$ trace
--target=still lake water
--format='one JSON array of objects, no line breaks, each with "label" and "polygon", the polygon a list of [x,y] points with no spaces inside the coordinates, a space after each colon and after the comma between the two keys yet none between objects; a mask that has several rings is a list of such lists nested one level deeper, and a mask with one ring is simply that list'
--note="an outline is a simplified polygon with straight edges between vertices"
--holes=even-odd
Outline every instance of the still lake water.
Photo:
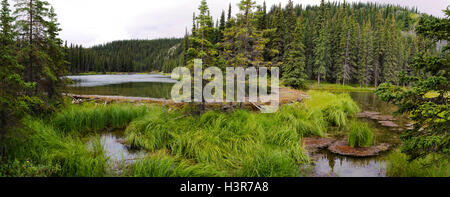
[{"label": "still lake water", "polygon": [[[162,98],[170,98],[170,93],[173,86],[176,81],[167,76],[157,75],[90,75],[86,76],[67,76],[75,82],[69,89],[69,93],[87,95],[99,95],[122,96]],[[381,177],[385,176],[386,160],[387,153],[381,155],[376,157],[366,158],[356,158],[337,155],[325,150],[312,154],[312,157],[315,161],[313,176],[328,176],[351,177]],[[349,92],[351,96],[361,109],[361,111],[373,111],[380,112],[384,115],[390,115],[396,110],[395,106],[389,104],[382,101],[374,94],[370,92]],[[396,147],[401,143],[399,137],[400,133],[381,126],[375,121],[367,119],[360,119],[368,123],[374,131],[376,138],[376,143],[388,143]],[[116,149],[120,149],[120,156],[130,157],[133,158],[137,156],[132,153],[129,153],[125,147],[117,142],[119,136],[108,134],[102,137],[107,152],[115,159],[120,160],[116,154],[115,156]],[[395,117],[398,119],[397,124],[404,126],[409,121],[404,117]],[[339,138],[345,138],[346,134],[339,131],[329,131]]]},{"label": "still lake water", "polygon": [[[362,158],[358,158],[336,155],[327,150],[323,150],[312,155],[312,157],[315,161],[314,172],[314,176],[318,176],[357,177],[386,177],[386,162],[389,152],[383,153],[376,157]],[[348,92],[352,98],[358,105],[362,111],[373,111],[382,113],[384,115],[393,115],[391,114],[397,110],[395,106],[382,101],[373,93],[369,92]],[[391,150],[396,149],[401,143],[399,137],[402,132],[390,130],[389,128],[381,126],[377,121],[364,118],[360,120],[369,124],[375,135],[375,143],[387,143],[392,145]],[[395,122],[403,127],[408,123],[408,119],[404,116],[397,116]],[[328,131],[339,138],[345,138],[348,134],[338,131]]]},{"label": "still lake water", "polygon": [[96,95],[119,96],[139,97],[162,98],[170,98],[171,90],[173,86],[177,81],[172,79],[168,76],[148,74],[138,74],[136,75],[97,75],[75,76],[67,76],[76,83],[70,86],[68,92],[73,94],[88,95]]}]

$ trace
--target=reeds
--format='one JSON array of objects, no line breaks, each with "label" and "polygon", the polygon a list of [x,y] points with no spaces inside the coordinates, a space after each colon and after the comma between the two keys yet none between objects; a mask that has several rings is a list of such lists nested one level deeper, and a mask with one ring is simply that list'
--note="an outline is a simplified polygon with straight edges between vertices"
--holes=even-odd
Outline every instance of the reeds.
[{"label": "reeds", "polygon": [[[36,175],[41,176],[83,177],[98,177],[105,176],[107,159],[103,153],[103,149],[99,141],[90,148],[79,138],[71,136],[66,136],[54,129],[43,121],[27,117],[24,122],[26,128],[23,132],[21,138],[12,138],[9,145],[10,150],[8,156],[15,158],[9,161],[15,160],[15,163],[22,164],[21,168],[17,168],[12,174],[12,176],[32,176]],[[34,174],[26,173],[38,166]]]},{"label": "reeds", "polygon": [[317,109],[321,110],[326,121],[334,126],[343,127],[347,125],[348,120],[348,116],[352,116],[357,114],[360,110],[356,104],[348,94],[335,94],[327,92],[309,91],[308,93],[312,98],[308,100],[305,103],[306,108],[311,109]]},{"label": "reeds", "polygon": [[363,123],[354,121],[349,126],[349,132],[348,141],[350,146],[353,147],[369,147],[373,144],[374,138],[374,134],[370,128],[367,123]]},{"label": "reeds", "polygon": [[[39,120],[31,118],[26,122],[28,128],[25,138],[11,143],[14,151],[11,155],[21,163],[31,160],[36,169],[44,171],[43,175],[50,176],[106,176],[108,165],[99,139],[87,147],[81,137],[100,131],[111,129],[125,129],[126,142],[133,148],[146,150],[151,155],[131,165],[125,172],[124,176],[180,177],[201,176],[253,176],[269,177],[300,176],[300,165],[309,163],[309,157],[301,143],[301,138],[309,136],[325,136],[329,124],[343,127],[348,124],[347,117],[358,113],[359,109],[349,96],[312,91],[310,94],[312,98],[305,103],[282,106],[279,111],[273,114],[264,114],[240,110],[229,113],[210,111],[200,116],[187,116],[181,111],[174,110],[164,113],[160,106],[138,106],[129,104],[93,105],[88,103],[81,106],[70,106],[47,120]],[[153,154],[163,150],[168,154]]]},{"label": "reeds", "polygon": [[386,172],[388,176],[395,177],[450,177],[450,162],[448,157],[436,155],[429,155],[425,158],[419,159],[412,161],[408,161],[408,157],[404,154],[398,150],[393,152],[388,156]]},{"label": "reeds", "polygon": [[92,105],[74,106],[69,107],[56,114],[51,120],[51,124],[58,130],[65,133],[75,133],[73,132],[84,134],[94,131],[104,130],[107,128],[115,129],[124,128],[134,119],[142,116],[150,110],[147,106],[137,106],[122,104],[116,104],[114,105],[108,105],[104,106],[102,105],[96,106]]},{"label": "reeds", "polygon": [[137,177],[210,177],[225,176],[224,172],[217,171],[212,165],[208,164],[197,164],[181,159],[177,159],[176,157],[165,155],[161,155],[159,156],[150,156],[133,164],[134,165],[129,166],[127,171],[126,176]]}]

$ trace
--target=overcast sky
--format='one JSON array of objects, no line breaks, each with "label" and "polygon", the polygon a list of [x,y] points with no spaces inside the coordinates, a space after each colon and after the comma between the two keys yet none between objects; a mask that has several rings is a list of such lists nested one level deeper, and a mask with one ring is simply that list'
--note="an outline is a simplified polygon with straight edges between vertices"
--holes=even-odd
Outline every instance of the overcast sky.
[{"label": "overcast sky", "polygon": [[[62,30],[60,35],[62,39],[75,44],[81,44],[88,47],[93,45],[100,44],[116,40],[131,39],[149,39],[171,37],[183,37],[186,28],[191,28],[192,20],[192,13],[197,10],[200,0],[48,0],[55,8]],[[445,9],[447,5],[450,5],[450,0],[347,0],[347,2],[373,2],[397,4],[404,6],[414,7],[418,7],[420,11],[440,17],[444,16],[441,10]],[[216,18],[220,16],[222,9],[227,9],[229,3],[232,3],[234,14],[236,13],[238,0],[208,0],[212,15]],[[319,4],[321,0],[293,0],[295,4]],[[268,7],[274,4],[282,3],[284,6],[288,0],[266,0]],[[256,0],[257,4],[262,4],[263,0]]]}]

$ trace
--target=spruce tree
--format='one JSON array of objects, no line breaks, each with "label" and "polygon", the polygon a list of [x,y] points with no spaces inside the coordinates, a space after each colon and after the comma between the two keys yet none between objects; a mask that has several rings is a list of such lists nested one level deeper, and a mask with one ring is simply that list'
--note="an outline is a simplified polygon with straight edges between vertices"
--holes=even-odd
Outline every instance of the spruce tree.
[{"label": "spruce tree", "polygon": [[[384,101],[390,102],[398,106],[397,113],[404,114],[409,114],[411,119],[414,123],[414,129],[407,131],[401,136],[402,142],[401,151],[408,155],[409,160],[429,157],[431,161],[426,163],[430,165],[439,165],[440,159],[448,159],[450,155],[450,134],[449,130],[450,120],[449,93],[449,85],[450,45],[446,44],[438,55],[433,55],[424,51],[418,54],[414,59],[412,67],[418,72],[424,74],[415,76],[404,76],[402,79],[413,85],[406,88],[396,86],[391,83],[384,83],[376,90],[376,94],[380,96]],[[434,42],[441,40],[450,40],[450,9],[447,7],[445,19],[432,18],[428,16],[423,16],[420,20],[419,24],[416,29],[418,36],[430,39]],[[431,92],[436,93],[436,96],[426,96]]]},{"label": "spruce tree", "polygon": [[59,30],[56,20],[56,16],[48,7],[48,2],[39,0],[17,0],[15,14],[17,18],[16,24],[18,27],[18,32],[21,36],[19,42],[20,48],[17,55],[19,63],[26,66],[26,71],[24,79],[28,82],[37,84],[33,91],[27,91],[27,95],[31,97],[36,96],[40,98],[43,102],[39,105],[32,106],[32,111],[36,113],[49,112],[54,111],[55,105],[59,104],[61,100],[60,96],[57,92],[57,86],[62,84],[60,76],[63,72],[64,59],[61,50],[62,42],[57,37]]},{"label": "spruce tree", "polygon": [[202,0],[199,9],[199,14],[195,18],[194,23],[198,25],[195,30],[190,37],[190,47],[188,50],[188,56],[192,59],[187,59],[189,68],[193,68],[194,63],[194,59],[198,58],[202,59],[204,66],[214,66],[216,63],[217,50],[215,45],[213,44],[215,39],[214,40],[215,31],[211,17],[209,14],[209,8],[206,2],[206,0]]},{"label": "spruce tree", "polygon": [[218,38],[218,42],[221,42],[223,38],[223,31],[224,31],[226,26],[225,15],[225,11],[222,11],[221,17],[220,20],[220,24],[218,30],[219,34]]},{"label": "spruce tree", "polygon": [[[287,3],[284,16],[284,20],[286,21],[284,24],[284,32],[283,30],[284,37],[285,49],[286,51],[286,46],[287,48],[289,44],[293,42],[294,36],[294,32],[297,25],[297,18],[296,14],[294,10],[294,6],[292,0],[289,0],[288,5]],[[282,55],[287,55],[285,51],[285,54]]]},{"label": "spruce tree", "polygon": [[383,75],[385,79],[384,81],[393,83],[398,84],[399,64],[398,60],[399,56],[398,39],[398,32],[396,27],[395,20],[394,16],[391,16],[391,19],[386,20],[385,25],[385,29],[389,29],[389,31],[385,31],[386,44],[385,47],[386,53],[385,57],[385,61],[383,71]]},{"label": "spruce tree", "polygon": [[15,34],[12,24],[14,19],[11,17],[10,12],[9,5],[7,0],[2,0],[1,4],[0,23],[0,87],[1,91],[0,92],[0,158],[4,158],[6,151],[6,137],[8,132],[15,131],[25,113],[27,113],[29,104],[33,104],[36,100],[25,95],[25,91],[32,88],[32,84],[25,82],[22,78],[21,74],[24,70],[23,66],[19,65],[14,54],[15,46],[14,38]]},{"label": "spruce tree", "polygon": [[373,45],[373,53],[372,51],[374,63],[373,64],[374,69],[373,74],[373,83],[376,88],[381,80],[381,78],[380,74],[381,74],[384,61],[385,39],[384,33],[385,29],[384,30],[382,15],[381,11],[379,11],[376,17],[375,21]]},{"label": "spruce tree", "polygon": [[226,65],[234,67],[242,66],[245,67],[256,67],[268,65],[271,62],[265,62],[263,56],[264,48],[268,41],[269,40],[263,37],[263,31],[257,29],[257,23],[254,10],[255,8],[255,2],[248,0],[241,0],[239,5],[240,13],[237,14],[236,24],[231,27],[226,29],[224,34],[225,38],[222,44],[224,51],[222,55],[227,60]]},{"label": "spruce tree", "polygon": [[318,36],[314,41],[315,43],[314,54],[315,52],[315,59],[314,66],[315,64],[314,73],[316,74],[318,85],[320,85],[320,83],[321,79],[325,79],[326,73],[327,64],[329,61],[330,56],[329,51],[329,34],[327,20],[328,12],[328,8],[326,4],[325,6],[324,0],[321,1],[320,9],[320,13],[318,18],[317,23],[320,27]]},{"label": "spruce tree", "polygon": [[372,72],[372,65],[373,61],[371,53],[372,49],[372,43],[373,45],[372,38],[371,25],[370,21],[366,22],[363,26],[360,43],[359,46],[360,46],[359,55],[360,58],[358,64],[358,70],[357,77],[358,83],[359,83],[361,87],[363,85],[368,86],[372,78],[371,74]]},{"label": "spruce tree", "polygon": [[283,67],[283,73],[284,71],[283,79],[286,85],[296,88],[306,88],[306,82],[307,76],[305,70],[306,63],[305,52],[305,47],[303,43],[304,35],[304,29],[303,18],[301,18],[296,25],[295,31],[293,32],[294,38],[287,48],[287,53]]},{"label": "spruce tree", "polygon": [[63,102],[61,92],[64,84],[61,78],[66,74],[68,62],[66,61],[65,56],[62,45],[63,44],[62,40],[58,36],[60,31],[59,24],[57,21],[55,12],[53,7],[51,7],[48,14],[49,20],[46,24],[48,28],[46,33],[48,34],[46,40],[47,50],[46,52],[50,58],[48,67],[50,71],[46,71],[46,83],[48,84],[43,87],[44,91],[48,93],[49,100],[54,100],[59,102]]},{"label": "spruce tree", "polygon": [[285,43],[284,34],[285,36],[285,26],[284,21],[285,23],[283,11],[280,4],[277,9],[271,26],[275,29],[275,31],[271,39],[272,40],[270,48],[275,51],[274,52],[274,56],[271,60],[278,65],[282,63],[283,59]]}]

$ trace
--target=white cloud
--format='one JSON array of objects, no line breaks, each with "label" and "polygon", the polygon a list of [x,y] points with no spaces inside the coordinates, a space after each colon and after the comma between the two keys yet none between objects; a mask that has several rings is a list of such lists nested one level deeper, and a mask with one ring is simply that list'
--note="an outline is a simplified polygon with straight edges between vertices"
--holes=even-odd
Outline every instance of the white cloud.
[{"label": "white cloud", "polygon": [[[115,40],[126,39],[149,39],[167,37],[183,37],[186,28],[191,28],[192,20],[192,13],[197,10],[200,0],[47,0],[55,7],[62,30],[61,35],[62,39],[66,40],[70,43],[81,44],[85,46],[90,46]],[[439,16],[443,16],[440,10],[445,9],[449,0],[360,0],[364,2],[370,1],[374,2],[398,4],[406,6],[417,6],[422,11]],[[227,1],[219,0],[208,0],[212,15],[216,18],[220,16],[222,9],[227,11],[229,2],[232,4],[234,14],[236,13],[238,0],[231,0]],[[294,0],[294,4],[319,4],[321,0]],[[268,7],[274,4],[282,3],[284,6],[289,0],[266,0]],[[347,0],[347,2],[358,2],[359,0]],[[256,0],[258,4],[262,4],[263,0]]]}]

